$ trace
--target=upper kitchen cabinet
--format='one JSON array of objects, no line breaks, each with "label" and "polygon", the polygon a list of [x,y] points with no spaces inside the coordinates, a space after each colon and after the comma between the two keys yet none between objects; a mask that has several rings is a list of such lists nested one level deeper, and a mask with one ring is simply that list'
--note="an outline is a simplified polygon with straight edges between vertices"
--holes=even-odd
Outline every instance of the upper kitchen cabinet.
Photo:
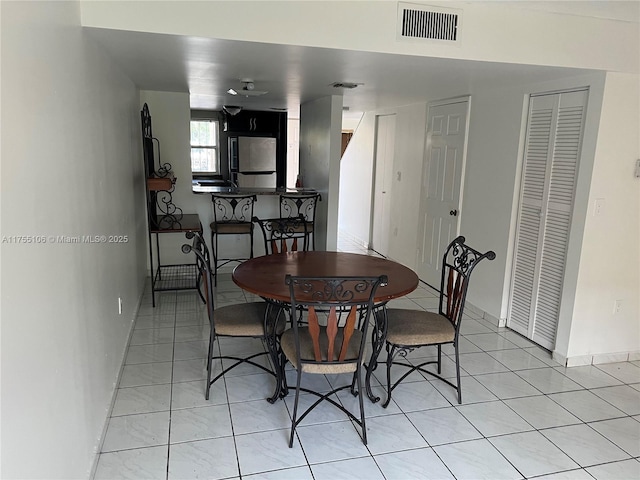
[{"label": "upper kitchen cabinet", "polygon": [[286,112],[245,111],[242,111],[233,116],[226,114],[223,126],[224,131],[230,134],[236,133],[246,135],[278,136],[281,131],[286,131],[287,116]]}]

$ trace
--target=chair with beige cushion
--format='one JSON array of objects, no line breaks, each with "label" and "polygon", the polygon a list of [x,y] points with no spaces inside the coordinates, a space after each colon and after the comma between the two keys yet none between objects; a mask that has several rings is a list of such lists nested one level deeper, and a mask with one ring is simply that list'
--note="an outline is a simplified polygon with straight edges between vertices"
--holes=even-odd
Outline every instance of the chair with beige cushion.
[{"label": "chair with beige cushion", "polygon": [[[192,245],[183,245],[182,249],[185,254],[195,253],[199,282],[203,289],[210,329],[207,362],[207,379],[205,397],[208,401],[211,386],[227,372],[244,363],[250,364],[275,376],[279,386],[281,381],[281,373],[278,367],[274,371],[253,360],[263,355],[271,355],[272,365],[279,365],[275,340],[284,330],[286,321],[285,317],[280,310],[263,301],[229,305],[219,308],[214,307],[213,275],[209,261],[208,249],[200,233],[195,233]],[[259,338],[270,347],[245,357],[214,355],[214,347],[217,337]],[[234,361],[212,379],[213,371],[213,360],[224,360]],[[268,398],[272,403],[277,398]]]},{"label": "chair with beige cushion", "polygon": [[[387,361],[386,359],[387,398],[382,407],[388,406],[393,390],[409,375],[416,370],[438,378],[457,390],[458,403],[462,403],[462,395],[460,383],[460,371],[458,347],[459,335],[471,273],[479,262],[486,258],[493,261],[495,254],[492,250],[483,254],[466,245],[464,236],[459,236],[450,243],[445,252],[442,264],[439,309],[438,313],[420,310],[402,309],[387,309],[378,313],[386,316],[387,326],[386,341]],[[431,360],[416,365],[393,361],[397,356],[404,357],[410,352],[418,348],[428,346],[437,346],[437,360]],[[456,368],[456,385],[441,376],[442,354],[442,345],[453,344]],[[391,365],[401,365],[410,368],[391,386]],[[437,365],[437,374],[422,367],[431,364]]]},{"label": "chair with beige cushion", "polygon": [[[213,256],[213,262],[214,284],[217,285],[217,273],[219,268],[231,262],[240,262],[249,258],[253,258],[253,236],[254,226],[252,220],[254,210],[254,206],[257,199],[256,195],[228,194],[219,194],[213,193],[212,198],[214,217],[214,221],[210,224],[211,234],[211,244]],[[250,251],[248,257],[233,258],[222,258],[219,251],[218,242],[220,235],[248,235],[250,243]]]},{"label": "chair with beige cushion", "polygon": [[[292,312],[302,306],[309,316],[304,326],[298,322],[292,322],[292,327],[284,332],[281,338],[281,347],[284,355],[296,371],[296,387],[289,447],[292,447],[296,426],[324,399],[341,410],[361,428],[361,439],[366,446],[367,438],[361,380],[361,372],[369,322],[373,306],[373,300],[377,288],[387,284],[386,276],[374,277],[326,277],[306,278],[287,275],[285,281],[289,287]],[[302,375],[317,375],[327,375],[348,374],[351,378],[349,384],[335,388],[331,391],[321,393],[301,387]],[[331,397],[337,392],[350,387],[352,395],[358,395],[360,414],[358,418]],[[302,414],[298,416],[298,405],[300,392],[307,392],[320,398]]]}]

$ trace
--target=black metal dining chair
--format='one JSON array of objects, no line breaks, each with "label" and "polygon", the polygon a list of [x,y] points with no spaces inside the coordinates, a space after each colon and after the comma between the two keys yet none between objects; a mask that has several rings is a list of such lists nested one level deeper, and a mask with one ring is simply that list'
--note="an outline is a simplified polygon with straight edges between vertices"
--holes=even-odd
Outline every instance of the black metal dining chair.
[{"label": "black metal dining chair", "polygon": [[[211,244],[213,256],[213,262],[214,284],[217,285],[217,274],[219,268],[231,262],[240,262],[249,258],[253,258],[253,250],[254,242],[253,238],[254,226],[252,221],[255,203],[257,200],[257,195],[235,194],[218,194],[214,193],[212,196],[214,219],[210,224],[211,234]],[[220,235],[248,235],[250,243],[249,257],[232,258],[228,257],[224,258],[220,256],[218,242]]]},{"label": "black metal dining chair", "polygon": [[[280,310],[272,307],[269,303],[262,301],[236,304],[215,308],[213,284],[213,276],[209,259],[208,249],[200,233],[194,233],[192,245],[184,244],[181,250],[186,254],[195,253],[197,270],[199,276],[198,285],[202,287],[210,326],[210,330],[207,360],[207,377],[205,395],[205,399],[209,399],[210,389],[213,384],[231,370],[244,363],[250,364],[275,376],[280,383],[280,376],[279,359],[277,355],[277,349],[269,345],[267,349],[249,355],[245,357],[218,355],[214,355],[214,347],[217,337],[259,338],[266,343],[274,341],[285,329],[285,319]],[[234,361],[213,378],[213,360],[229,360]],[[276,368],[272,370],[253,360],[264,355],[270,355],[272,363]],[[272,403],[276,398],[268,398]]]},{"label": "black metal dining chair", "polygon": [[[296,389],[289,446],[292,447],[296,428],[305,417],[318,405],[325,400],[341,410],[361,428],[361,439],[366,446],[367,438],[361,376],[365,346],[368,340],[367,332],[372,311],[374,295],[378,287],[387,284],[387,276],[369,277],[299,277],[287,275],[285,281],[289,287],[292,312],[299,307],[304,307],[307,313],[307,322],[304,326],[296,322],[281,335],[281,346],[283,354],[296,370]],[[302,376],[317,374],[353,374],[349,384],[338,387],[327,393],[320,393],[310,389],[301,387]],[[358,395],[360,412],[358,417],[330,397],[338,392],[347,388],[351,389],[352,394]],[[300,392],[311,393],[320,398],[300,415],[297,414]]]},{"label": "black metal dining chair", "polygon": [[258,224],[263,235],[265,253],[266,255],[281,253],[299,251],[307,251],[309,244],[307,232],[307,222],[302,214],[297,217],[287,218],[273,218],[261,219],[257,217],[253,217],[252,221]]},{"label": "black metal dining chair", "polygon": [[[465,244],[465,237],[459,236],[450,243],[443,255],[439,304],[438,313],[421,310],[403,309],[388,309],[379,311],[378,315],[386,315],[387,330],[386,335],[386,378],[387,398],[382,407],[386,408],[391,400],[392,391],[409,375],[416,370],[437,378],[456,389],[458,404],[462,403],[462,394],[460,380],[460,368],[458,347],[460,328],[463,316],[467,292],[471,275],[478,263],[486,258],[490,260],[495,259],[495,253],[491,251],[481,253]],[[394,360],[397,356],[404,357],[416,348],[437,346],[437,360],[431,360],[415,365]],[[442,345],[452,344],[455,352],[456,376],[456,385],[441,375],[442,357]],[[410,368],[391,386],[391,365],[399,365]],[[437,374],[422,367],[434,363],[437,367]]]},{"label": "black metal dining chair", "polygon": [[316,192],[301,192],[297,193],[285,193],[280,195],[280,218],[290,218],[294,219],[302,215],[306,221],[306,236],[312,238],[308,248],[315,250],[315,232],[314,234],[317,203],[321,201],[321,194]]}]

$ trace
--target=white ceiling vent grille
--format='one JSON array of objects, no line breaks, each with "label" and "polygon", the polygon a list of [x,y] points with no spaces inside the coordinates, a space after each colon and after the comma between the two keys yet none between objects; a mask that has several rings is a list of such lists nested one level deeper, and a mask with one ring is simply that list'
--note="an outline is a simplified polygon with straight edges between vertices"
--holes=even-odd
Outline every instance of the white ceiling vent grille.
[{"label": "white ceiling vent grille", "polygon": [[398,3],[398,12],[397,38],[403,40],[414,40],[441,41],[455,43],[459,43],[462,11],[457,9],[452,9],[406,3]]}]

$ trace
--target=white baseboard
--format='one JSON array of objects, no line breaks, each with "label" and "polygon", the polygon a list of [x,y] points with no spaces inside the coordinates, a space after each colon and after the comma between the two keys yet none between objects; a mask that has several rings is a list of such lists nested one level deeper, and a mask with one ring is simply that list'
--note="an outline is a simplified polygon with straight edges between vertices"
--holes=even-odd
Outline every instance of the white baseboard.
[{"label": "white baseboard", "polygon": [[486,320],[492,324],[498,327],[506,327],[506,319],[501,319],[490,314],[470,303],[466,302],[465,306],[465,310],[470,310],[477,316],[481,318]]},{"label": "white baseboard", "polygon": [[[640,361],[640,351],[596,354],[594,355],[583,355],[568,357],[563,356],[557,352],[553,351],[552,356],[553,360],[567,367],[604,364],[609,363],[614,363],[630,361]],[[506,327],[506,318],[497,318],[468,302],[465,304],[465,310],[469,310],[477,316],[486,320],[492,324],[501,327]]]},{"label": "white baseboard", "polygon": [[614,363],[640,360],[640,351],[634,351],[632,352],[625,352],[605,354],[585,355],[566,357],[556,352],[553,352],[553,359],[564,366],[569,367]]},{"label": "white baseboard", "polygon": [[624,362],[628,361],[630,356],[634,352],[628,352],[624,353],[606,354],[602,354],[594,355],[592,362],[595,365],[599,364],[612,363]]},{"label": "white baseboard", "polygon": [[362,247],[368,250],[369,246],[368,240],[364,240],[356,236],[345,230],[339,230],[338,234],[338,238],[341,238],[357,244]]},{"label": "white baseboard", "polygon": [[[561,363],[567,367],[584,366],[592,364],[592,356],[588,355],[580,355],[582,356],[565,357],[565,361]],[[556,351],[552,354],[555,360],[556,355]]]},{"label": "white baseboard", "polygon": [[640,351],[629,352],[629,357],[628,361],[640,361]]}]

